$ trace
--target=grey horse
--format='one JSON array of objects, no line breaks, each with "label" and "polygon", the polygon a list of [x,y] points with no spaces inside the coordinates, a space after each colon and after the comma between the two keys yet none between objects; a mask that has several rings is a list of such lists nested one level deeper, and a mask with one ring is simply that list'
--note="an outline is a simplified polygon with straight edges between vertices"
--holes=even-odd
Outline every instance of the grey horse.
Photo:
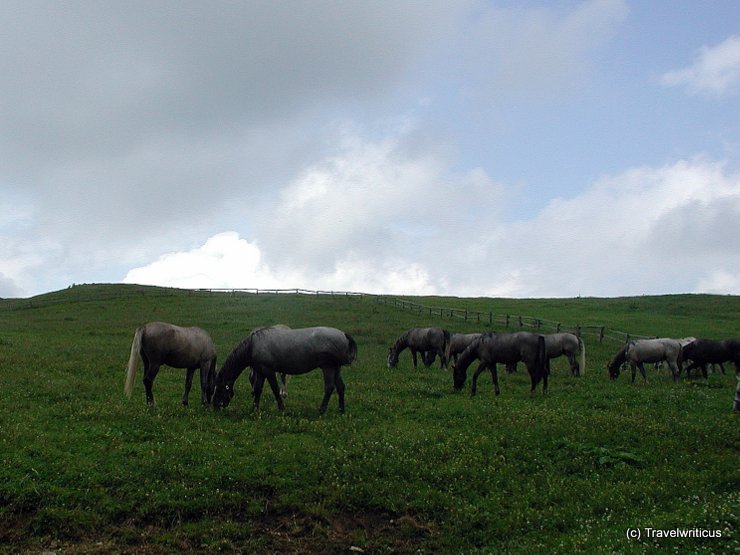
[{"label": "grey horse", "polygon": [[668,338],[660,338],[632,341],[628,342],[615,355],[608,365],[608,371],[611,379],[618,378],[622,364],[626,362],[630,364],[632,376],[632,383],[634,383],[638,367],[644,380],[647,381],[644,363],[654,363],[665,361],[671,369],[674,381],[678,381],[682,357],[682,346],[680,340]]},{"label": "grey horse", "polygon": [[396,367],[401,352],[407,348],[411,351],[414,368],[417,369],[417,353],[421,352],[423,360],[426,364],[438,355],[441,361],[441,367],[446,369],[447,363],[446,353],[450,338],[450,334],[448,331],[438,327],[430,327],[426,328],[412,328],[403,333],[389,349],[387,364],[389,369]]},{"label": "grey horse", "polygon": [[160,322],[152,322],[139,327],[134,334],[128,363],[124,389],[125,395],[131,397],[140,357],[144,364],[144,382],[148,404],[154,404],[152,385],[162,365],[187,369],[182,404],[188,406],[188,398],[195,370],[200,368],[201,400],[203,404],[209,404],[216,363],[216,352],[212,339],[206,331],[197,327],[180,327],[172,324]]},{"label": "grey horse", "polygon": [[468,368],[474,359],[480,359],[480,364],[474,374],[471,387],[471,397],[476,393],[478,376],[486,369],[490,370],[496,395],[500,394],[496,367],[497,363],[509,364],[523,361],[527,367],[531,380],[531,391],[533,392],[539,382],[543,380],[543,394],[547,389],[546,352],[544,335],[527,332],[519,332],[507,334],[489,333],[472,342],[460,356],[454,368],[453,377],[453,385],[456,390],[461,390],[465,382]]},{"label": "grey horse", "polygon": [[299,329],[288,329],[275,327],[256,330],[233,349],[216,376],[213,397],[214,408],[218,409],[228,406],[234,394],[234,383],[246,367],[250,366],[255,371],[253,389],[254,405],[257,409],[265,380],[270,384],[279,410],[284,410],[284,404],[277,383],[276,372],[294,375],[307,373],[317,368],[322,368],[324,380],[324,395],[319,411],[321,415],[325,412],[331,395],[335,388],[338,395],[340,412],[345,412],[344,396],[345,386],[341,378],[340,372],[343,365],[350,365],[357,358],[357,344],[351,336],[340,330],[329,327],[315,327]]},{"label": "grey horse", "polygon": [[[565,333],[544,334],[546,347],[547,359],[546,365],[548,376],[550,373],[550,361],[555,358],[565,355],[569,362],[572,376],[581,376],[585,374],[586,356],[585,344],[580,337],[574,334]],[[516,363],[506,365],[507,371],[511,373],[516,371]],[[575,357],[580,353],[580,361]]]},{"label": "grey horse", "polygon": [[484,334],[480,333],[470,333],[466,334],[456,333],[452,333],[446,352],[446,357],[448,361],[453,361],[456,363],[459,355],[474,341],[480,338]]}]

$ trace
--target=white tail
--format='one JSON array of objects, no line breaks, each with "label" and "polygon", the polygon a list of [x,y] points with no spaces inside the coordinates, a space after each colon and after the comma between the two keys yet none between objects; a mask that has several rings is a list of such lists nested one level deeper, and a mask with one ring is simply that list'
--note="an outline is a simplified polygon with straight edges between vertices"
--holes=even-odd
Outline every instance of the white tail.
[{"label": "white tail", "polygon": [[144,327],[141,327],[135,332],[131,348],[130,357],[128,363],[124,391],[127,397],[131,397],[140,356],[141,342]]},{"label": "white tail", "polygon": [[586,350],[585,343],[579,336],[580,358],[580,370],[579,375],[581,376],[585,375],[586,366]]}]

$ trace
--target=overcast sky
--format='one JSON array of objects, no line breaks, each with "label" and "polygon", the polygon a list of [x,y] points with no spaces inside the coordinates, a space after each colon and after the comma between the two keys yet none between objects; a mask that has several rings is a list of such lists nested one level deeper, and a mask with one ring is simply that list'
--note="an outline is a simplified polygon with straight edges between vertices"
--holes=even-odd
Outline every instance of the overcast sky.
[{"label": "overcast sky", "polygon": [[0,13],[0,297],[29,296],[79,283],[120,282],[189,287],[295,287],[388,293],[531,297],[607,296],[688,292],[740,293],[740,4],[737,0],[388,1],[63,1],[3,0]]}]

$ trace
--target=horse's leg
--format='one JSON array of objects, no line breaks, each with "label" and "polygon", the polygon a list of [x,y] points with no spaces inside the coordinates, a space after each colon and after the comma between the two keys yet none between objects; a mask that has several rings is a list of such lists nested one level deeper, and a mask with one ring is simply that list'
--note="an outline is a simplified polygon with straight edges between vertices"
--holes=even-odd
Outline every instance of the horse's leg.
[{"label": "horse's leg", "polygon": [[[417,369],[417,352],[415,349],[411,348],[410,348],[412,356],[413,361],[413,365],[414,369]],[[423,354],[422,357],[423,359]]]},{"label": "horse's leg", "polygon": [[497,366],[495,363],[491,365],[490,370],[493,386],[494,384],[495,395],[500,395],[500,390],[498,382],[497,371]]},{"label": "horse's leg", "polygon": [[444,350],[443,348],[439,348],[437,351],[440,358],[440,368],[442,369],[446,369],[447,367],[447,359],[445,355]]},{"label": "horse's leg", "polygon": [[645,383],[647,382],[646,369],[645,371],[644,364],[641,362],[637,364],[643,377]]},{"label": "horse's leg", "polygon": [[632,377],[631,379],[631,383],[634,383],[635,381],[636,376],[637,368],[636,364],[630,362],[631,375]]},{"label": "horse's leg", "polygon": [[[672,373],[674,382],[677,382],[679,379],[679,375],[680,369],[678,368],[677,361],[667,361],[669,367]],[[706,379],[706,375],[705,373],[705,377]]]},{"label": "horse's leg", "polygon": [[287,375],[284,373],[280,373],[280,379],[281,381],[280,394],[283,399],[287,398]]},{"label": "horse's leg", "polygon": [[549,373],[547,369],[548,364],[546,363],[545,371],[542,376],[537,376],[537,369],[535,364],[525,363],[526,366],[531,378],[531,393],[535,392],[537,384],[542,380],[543,384],[543,394],[547,392],[548,382],[548,375]]},{"label": "horse's leg", "polygon": [[182,398],[182,402],[183,406],[188,406],[189,391],[191,390],[193,378],[196,368],[197,367],[190,367],[185,370],[185,382],[184,393]]},{"label": "horse's leg", "polygon": [[568,354],[568,358],[570,365],[571,369],[571,373],[574,377],[579,375],[579,366],[578,362],[574,353],[570,353]]},{"label": "horse's leg", "polygon": [[345,385],[341,377],[341,367],[338,367],[335,373],[335,378],[334,382],[336,390],[338,395],[339,405],[339,410],[342,415],[345,411],[345,400],[344,402]]},{"label": "horse's leg", "polygon": [[254,406],[255,410],[259,410],[259,403],[263,388],[265,379],[264,375],[258,371],[254,371],[254,377],[253,390]]},{"label": "horse's leg", "polygon": [[147,404],[150,405],[154,405],[155,404],[152,390],[153,382],[160,368],[160,363],[152,363],[148,358],[145,362],[144,385],[146,390]]},{"label": "horse's leg", "polygon": [[200,371],[201,395],[201,401],[202,405],[206,405],[210,404],[211,388],[211,375],[212,359],[201,362]]},{"label": "horse's leg", "polygon": [[329,400],[335,387],[335,376],[336,368],[328,366],[322,368],[324,379],[324,395],[319,411],[320,416],[324,414],[328,405]]},{"label": "horse's leg", "polygon": [[487,367],[486,362],[481,362],[477,368],[473,376],[471,384],[471,389],[470,396],[472,397],[476,395],[477,389],[477,381],[479,376]]},{"label": "horse's leg", "polygon": [[276,400],[279,411],[284,411],[284,406],[282,397],[280,394],[280,390],[275,372],[271,372],[267,374],[266,378],[272,390],[274,396]]}]

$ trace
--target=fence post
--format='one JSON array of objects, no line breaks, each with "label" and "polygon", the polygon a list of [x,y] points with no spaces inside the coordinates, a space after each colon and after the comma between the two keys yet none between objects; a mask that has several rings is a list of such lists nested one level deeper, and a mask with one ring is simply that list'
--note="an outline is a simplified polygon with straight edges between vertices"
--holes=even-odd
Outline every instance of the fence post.
[{"label": "fence post", "polygon": [[605,330],[605,326],[601,326],[600,331],[599,343],[603,343],[604,336]]}]

